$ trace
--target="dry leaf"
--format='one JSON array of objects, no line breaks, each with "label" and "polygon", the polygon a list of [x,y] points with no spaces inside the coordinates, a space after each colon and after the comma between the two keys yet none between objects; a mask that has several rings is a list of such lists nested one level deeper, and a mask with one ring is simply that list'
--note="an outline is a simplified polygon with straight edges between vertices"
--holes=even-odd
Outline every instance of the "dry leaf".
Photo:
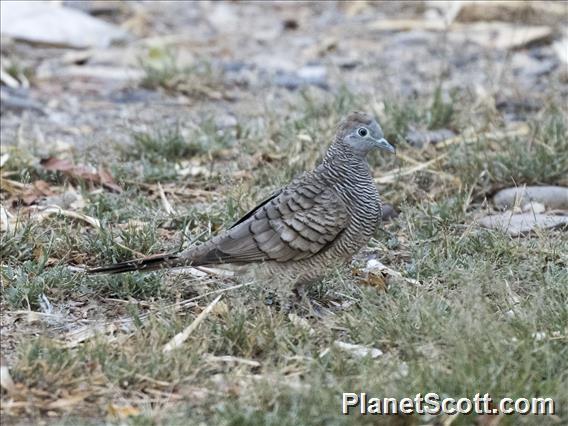
[{"label": "dry leaf", "polygon": [[32,217],[36,218],[39,222],[50,216],[56,214],[75,219],[81,220],[87,223],[96,228],[100,228],[101,226],[99,220],[81,213],[68,210],[64,210],[57,206],[49,206],[42,210],[38,210],[37,214]]},{"label": "dry leaf", "polygon": [[112,403],[108,405],[107,410],[110,415],[114,417],[119,417],[117,418],[123,419],[127,418],[131,416],[136,416],[140,414],[140,410],[138,408],[128,405],[122,406],[116,405]]},{"label": "dry leaf", "polygon": [[420,281],[414,279],[403,277],[401,273],[390,268],[383,264],[379,261],[375,259],[372,259],[367,262],[366,268],[365,266],[364,272],[369,273],[375,274],[379,273],[384,276],[386,275],[400,279],[404,280],[404,281],[413,285],[421,285]]},{"label": "dry leaf", "polygon": [[365,284],[380,290],[386,291],[388,287],[384,276],[382,273],[368,272],[367,277],[359,281],[363,284]]},{"label": "dry leaf", "polygon": [[41,160],[40,163],[45,170],[61,172],[66,176],[71,179],[90,182],[94,184],[100,184],[105,187],[116,192],[122,192],[122,189],[114,181],[111,175],[100,166],[98,170],[92,167],[83,164],[73,165],[70,161],[53,157],[49,157]]},{"label": "dry leaf", "polygon": [[71,396],[67,398],[61,398],[47,404],[45,408],[49,410],[63,409],[67,409],[72,407],[83,401],[90,394],[81,394],[77,395]]}]

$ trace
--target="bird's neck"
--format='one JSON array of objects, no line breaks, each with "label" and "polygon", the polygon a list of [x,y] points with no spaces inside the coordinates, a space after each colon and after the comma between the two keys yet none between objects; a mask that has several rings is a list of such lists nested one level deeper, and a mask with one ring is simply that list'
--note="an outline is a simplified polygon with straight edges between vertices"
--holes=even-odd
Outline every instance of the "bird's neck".
[{"label": "bird's neck", "polygon": [[364,178],[371,177],[371,173],[369,167],[366,156],[362,156],[354,151],[350,146],[339,141],[335,141],[328,149],[321,165],[321,167],[339,178],[350,178],[355,177]]}]

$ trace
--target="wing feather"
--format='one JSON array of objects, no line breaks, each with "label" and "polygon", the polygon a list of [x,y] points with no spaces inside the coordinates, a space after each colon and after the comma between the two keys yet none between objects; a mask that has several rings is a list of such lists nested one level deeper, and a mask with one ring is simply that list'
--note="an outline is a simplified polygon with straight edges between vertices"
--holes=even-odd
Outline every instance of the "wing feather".
[{"label": "wing feather", "polygon": [[203,252],[199,260],[206,260],[212,263],[236,263],[259,262],[271,260],[283,262],[308,258],[326,249],[341,233],[349,224],[349,215],[345,204],[332,189],[308,176],[312,181],[308,182],[296,181],[266,200],[248,213],[224,234],[219,235],[212,242],[211,250]]}]

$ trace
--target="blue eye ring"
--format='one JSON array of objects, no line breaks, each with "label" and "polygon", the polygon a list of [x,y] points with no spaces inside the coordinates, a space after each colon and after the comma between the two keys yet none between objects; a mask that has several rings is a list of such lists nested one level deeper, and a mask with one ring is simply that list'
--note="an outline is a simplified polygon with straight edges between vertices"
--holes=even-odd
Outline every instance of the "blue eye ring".
[{"label": "blue eye ring", "polygon": [[368,131],[366,128],[362,127],[360,128],[359,128],[357,132],[359,136],[363,137],[367,136],[369,132]]}]

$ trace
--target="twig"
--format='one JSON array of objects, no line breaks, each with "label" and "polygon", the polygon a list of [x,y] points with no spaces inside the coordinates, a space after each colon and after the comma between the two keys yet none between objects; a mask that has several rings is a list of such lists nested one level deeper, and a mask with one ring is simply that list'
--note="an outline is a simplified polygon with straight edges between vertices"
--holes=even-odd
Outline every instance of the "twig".
[{"label": "twig", "polygon": [[260,367],[261,363],[257,361],[247,359],[228,355],[224,356],[220,356],[208,355],[206,359],[212,362],[216,362],[235,363],[247,365],[253,367]]},{"label": "twig", "polygon": [[219,302],[223,295],[221,294],[211,302],[195,319],[185,330],[180,333],[176,335],[165,345],[163,349],[163,353],[166,353],[180,346],[198,326],[205,318],[211,311],[218,302]]},{"label": "twig", "polygon": [[427,168],[431,165],[446,157],[449,153],[445,153],[433,159],[428,161],[405,169],[401,171],[397,171],[377,178],[375,180],[376,183],[390,183],[396,181],[399,177],[415,173],[416,172]]},{"label": "twig", "polygon": [[158,181],[157,185],[159,193],[159,195],[161,199],[163,207],[167,214],[173,215],[177,214],[175,210],[167,199],[164,191],[160,183]]}]

